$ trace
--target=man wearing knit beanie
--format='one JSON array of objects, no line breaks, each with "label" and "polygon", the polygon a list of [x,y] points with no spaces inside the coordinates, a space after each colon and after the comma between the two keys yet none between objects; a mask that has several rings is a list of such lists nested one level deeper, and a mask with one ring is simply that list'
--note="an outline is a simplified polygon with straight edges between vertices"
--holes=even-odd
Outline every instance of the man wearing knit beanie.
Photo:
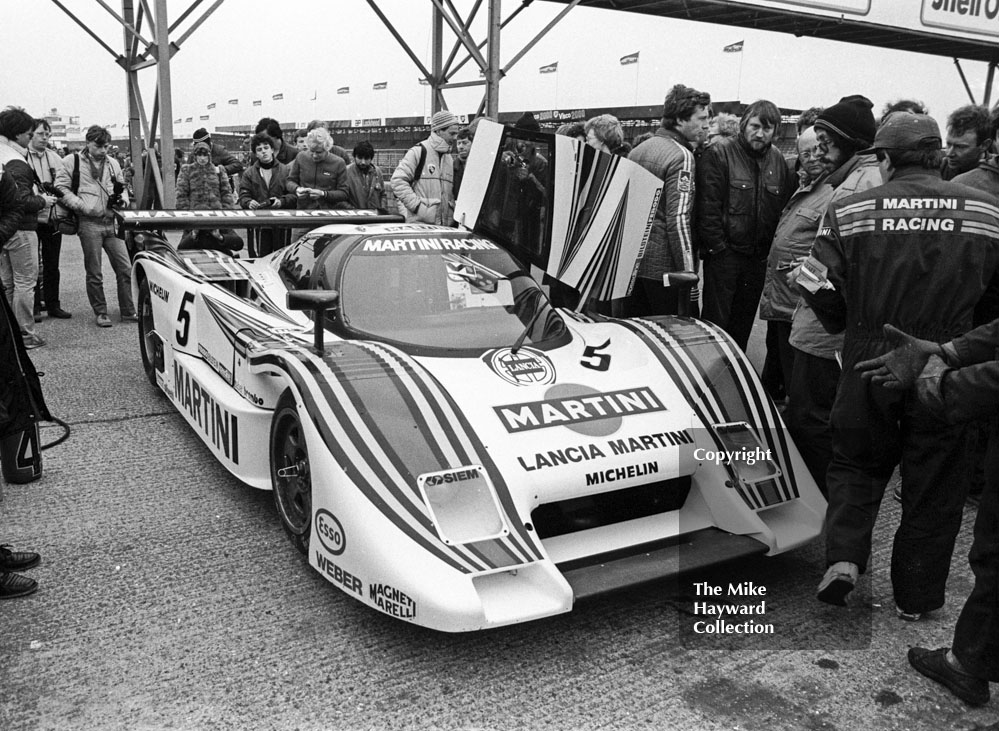
[{"label": "man wearing knit beanie", "polygon": [[435,113],[430,120],[431,135],[407,151],[394,172],[390,181],[401,213],[407,221],[447,225],[451,224],[454,205],[453,182],[453,158],[451,150],[460,128],[460,121],[451,111],[442,110]]},{"label": "man wearing knit beanie", "polygon": [[[843,348],[843,335],[828,333],[806,301],[800,301],[793,315],[789,343],[792,347],[793,361],[785,420],[804,460],[821,491],[826,494],[825,476],[832,457],[832,442],[830,416],[841,369],[837,359]],[[822,185],[832,189],[830,205],[848,196],[882,184],[883,176],[876,156],[858,153],[873,143],[876,126],[873,114],[873,104],[862,95],[850,95],[822,111],[816,119],[815,128],[820,159],[829,172]]]},{"label": "man wearing knit beanie", "polygon": [[211,152],[211,162],[213,166],[221,165],[230,177],[243,173],[244,165],[230,152],[223,145],[213,142],[210,133],[204,128],[198,128],[192,136],[192,152],[188,158],[188,163],[195,163],[193,149],[199,143],[204,143],[210,146]]}]

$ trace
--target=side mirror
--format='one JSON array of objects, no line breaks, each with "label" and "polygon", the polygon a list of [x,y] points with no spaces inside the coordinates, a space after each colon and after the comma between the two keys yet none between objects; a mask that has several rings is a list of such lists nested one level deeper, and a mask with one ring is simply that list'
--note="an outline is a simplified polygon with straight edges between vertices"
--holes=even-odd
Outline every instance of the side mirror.
[{"label": "side mirror", "polygon": [[338,291],[332,290],[296,290],[287,292],[287,307],[291,310],[301,311],[310,310],[314,311],[314,347],[320,355],[324,352],[324,323],[326,310],[335,308],[338,303],[339,297]]},{"label": "side mirror", "polygon": [[678,305],[678,315],[684,317],[689,316],[689,310],[690,292],[692,288],[697,286],[699,282],[699,277],[695,272],[685,271],[680,272],[671,272],[666,274],[669,287],[677,287],[680,291],[677,299]]}]

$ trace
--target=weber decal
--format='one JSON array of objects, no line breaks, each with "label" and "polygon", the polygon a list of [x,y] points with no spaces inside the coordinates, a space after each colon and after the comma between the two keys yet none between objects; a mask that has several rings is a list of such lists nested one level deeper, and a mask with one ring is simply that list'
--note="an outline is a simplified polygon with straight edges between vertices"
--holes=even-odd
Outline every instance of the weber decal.
[{"label": "weber decal", "polygon": [[[492,407],[509,434],[557,426],[563,426],[593,436],[608,435],[620,427],[621,419],[626,416],[667,410],[648,386],[640,388],[585,395],[561,396],[552,388],[545,400],[519,403]],[[597,434],[585,426],[592,423],[602,423]],[[608,421],[614,429],[606,429]]]},{"label": "weber decal", "polygon": [[341,524],[335,516],[326,509],[316,510],[315,519],[316,534],[325,550],[333,555],[340,555],[344,552],[346,545],[345,534]]},{"label": "weber decal", "polygon": [[239,464],[238,418],[235,414],[231,414],[214,399],[210,392],[185,370],[176,360],[173,365],[173,390],[176,403],[189,414],[210,443],[222,454],[235,464]]},{"label": "weber decal", "polygon": [[484,354],[483,358],[491,370],[509,383],[519,386],[534,385],[544,385],[554,383],[556,376],[554,366],[545,354],[529,348],[522,347],[514,353],[510,348],[505,348]]},{"label": "weber decal", "polygon": [[319,570],[324,573],[332,582],[341,586],[347,591],[352,592],[363,598],[363,583],[361,579],[344,570],[320,552],[316,551],[316,562]]}]

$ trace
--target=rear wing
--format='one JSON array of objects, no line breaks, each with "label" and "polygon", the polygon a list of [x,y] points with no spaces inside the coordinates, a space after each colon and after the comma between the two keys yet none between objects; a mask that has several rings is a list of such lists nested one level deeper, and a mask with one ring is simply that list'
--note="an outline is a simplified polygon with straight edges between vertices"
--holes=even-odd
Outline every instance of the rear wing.
[{"label": "rear wing", "polygon": [[398,214],[389,214],[377,209],[329,209],[309,210],[287,209],[268,209],[246,210],[128,210],[114,211],[119,234],[130,231],[207,229],[224,228],[254,229],[259,228],[288,228],[317,227],[330,224],[347,224],[358,225],[378,223],[402,223],[406,220]]}]

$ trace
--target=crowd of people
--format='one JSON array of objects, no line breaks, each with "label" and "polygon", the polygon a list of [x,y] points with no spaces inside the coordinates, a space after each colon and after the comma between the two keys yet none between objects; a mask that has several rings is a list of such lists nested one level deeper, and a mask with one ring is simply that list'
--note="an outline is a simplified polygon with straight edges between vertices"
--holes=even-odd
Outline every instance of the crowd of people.
[{"label": "crowd of people", "polygon": [[[844,606],[869,562],[876,515],[894,470],[900,469],[901,518],[892,543],[891,579],[898,618],[913,622],[942,607],[954,547],[968,498],[979,507],[971,558],[976,584],[957,625],[952,648],[910,651],[911,664],[973,706],[989,700],[989,681],[999,681],[999,433],[994,416],[999,397],[999,155],[999,111],[969,104],[948,115],[945,135],[920,102],[906,99],[887,106],[878,120],[871,101],[859,93],[801,113],[797,123],[796,155],[787,160],[774,144],[783,117],[775,102],[758,99],[740,115],[712,114],[710,94],[677,83],[665,96],[660,128],[627,143],[620,121],[606,114],[556,130],[598,150],[627,157],[664,182],[632,294],[612,312],[631,317],[700,313],[745,351],[757,316],[767,323],[767,359],[761,373],[820,491],[828,498],[826,569],[815,592],[820,601]],[[386,183],[370,142],[359,142],[349,157],[318,119],[287,143],[277,120],[262,118],[249,141],[246,165],[200,129],[177,167],[178,207],[190,209],[386,208],[388,190],[406,221],[453,226],[455,203],[476,129],[445,109],[431,116],[429,137],[408,149]],[[59,299],[61,238],[51,212],[60,205],[77,213],[88,297],[98,327],[111,327],[102,281],[102,251],[115,272],[120,320],[137,319],[129,288],[129,256],[113,228],[112,213],[129,202],[125,171],[112,154],[107,129],[90,127],[83,151],[61,157],[48,148],[49,125],[13,107],[0,113],[0,276],[25,349],[46,344],[36,327],[42,316],[71,318]],[[523,230],[544,190],[549,163],[526,138],[509,148],[515,225]],[[18,571],[37,564],[37,555],[0,548],[0,597],[20,596],[35,589]],[[285,232],[264,230],[252,242],[251,256],[267,255],[290,241]],[[671,273],[701,273],[704,289],[671,287]],[[218,230],[191,245],[238,249]],[[514,126],[530,134],[541,130],[529,112]]]}]

